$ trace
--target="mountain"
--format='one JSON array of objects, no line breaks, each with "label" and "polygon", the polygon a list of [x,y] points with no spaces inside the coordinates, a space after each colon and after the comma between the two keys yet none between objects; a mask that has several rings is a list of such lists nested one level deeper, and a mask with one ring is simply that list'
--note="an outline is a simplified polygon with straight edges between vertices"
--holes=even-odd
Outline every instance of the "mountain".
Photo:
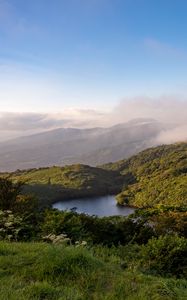
[{"label": "mountain", "polygon": [[137,119],[126,123],[107,128],[75,129],[77,128],[62,128],[29,136],[23,137],[0,143],[0,171],[13,171],[17,169],[25,169],[58,165],[62,166],[68,164],[74,164],[78,163],[87,164],[94,166],[118,160],[129,157],[134,154],[153,145],[155,139],[161,131],[165,130],[168,126],[152,119]]},{"label": "mountain", "polygon": [[50,204],[56,201],[65,199],[92,196],[98,196],[112,194],[117,194],[117,202],[122,205],[126,204],[138,207],[153,207],[159,204],[169,206],[178,206],[182,207],[187,206],[187,143],[176,143],[178,144],[165,145],[147,149],[127,159],[116,162],[103,165],[99,167],[92,167],[85,165],[78,164],[69,166],[59,167],[52,167],[17,171],[7,175],[11,176],[14,181],[20,180],[27,183],[25,189],[26,193],[34,193],[41,201],[42,205]]},{"label": "mountain", "polygon": [[158,204],[162,205],[179,206],[187,206],[187,143],[178,143],[176,144],[159,146],[159,147],[147,149],[136,155],[126,160],[123,160],[116,163],[103,166],[106,169],[119,172],[124,178],[123,190],[117,197],[118,204],[124,204],[133,205],[137,207],[152,207]]}]

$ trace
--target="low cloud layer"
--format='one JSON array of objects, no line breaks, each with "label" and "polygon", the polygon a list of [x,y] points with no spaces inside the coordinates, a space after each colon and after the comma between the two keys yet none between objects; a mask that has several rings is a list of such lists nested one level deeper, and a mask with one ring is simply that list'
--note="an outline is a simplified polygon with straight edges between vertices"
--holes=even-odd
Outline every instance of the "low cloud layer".
[{"label": "low cloud layer", "polygon": [[104,127],[108,127],[116,124],[128,122],[133,119],[146,118],[150,119],[151,118],[168,125],[168,129],[163,130],[159,135],[154,142],[156,144],[170,143],[187,140],[187,99],[182,99],[178,97],[165,96],[156,99],[145,97],[140,97],[128,99],[123,99],[111,112],[101,112],[93,110],[82,110],[70,109],[58,114],[15,113],[0,113],[0,139],[1,141],[19,136],[32,134],[43,131],[55,129],[55,128],[72,127],[84,128],[101,126]]},{"label": "low cloud layer", "polygon": [[155,144],[172,143],[187,140],[187,99],[181,99],[181,97],[168,96],[164,96],[159,98],[140,97],[132,99],[124,99],[114,110],[111,115],[111,118],[114,118],[114,122],[120,121],[118,122],[128,121],[132,119],[141,118],[151,118],[168,125],[168,129],[163,130],[159,135],[155,141],[154,140]]},{"label": "low cloud layer", "polygon": [[9,113],[11,112],[3,113],[5,112],[0,113],[0,141],[9,140],[7,139],[15,138],[20,136],[34,134],[40,132],[51,130],[59,128],[76,127],[81,128],[92,127],[96,127],[99,123],[101,126],[101,120],[106,118],[104,113],[103,113],[92,110],[74,110],[70,109],[63,112],[64,113],[55,114],[19,113]]}]

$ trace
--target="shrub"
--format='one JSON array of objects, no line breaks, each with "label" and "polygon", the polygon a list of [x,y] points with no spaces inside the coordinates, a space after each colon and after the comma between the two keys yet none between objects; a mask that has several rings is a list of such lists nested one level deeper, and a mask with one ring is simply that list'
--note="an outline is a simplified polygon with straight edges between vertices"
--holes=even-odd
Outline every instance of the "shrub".
[{"label": "shrub", "polygon": [[29,240],[33,238],[36,239],[37,230],[34,228],[34,224],[32,224],[25,219],[24,216],[22,217],[19,215],[13,213],[12,211],[8,210],[4,211],[0,210],[0,240],[19,241],[24,241]]},{"label": "shrub", "polygon": [[21,191],[23,186],[23,183],[20,181],[16,182],[18,183],[14,183],[8,178],[0,178],[0,209],[4,210],[8,210],[13,208],[17,200],[17,198]]},{"label": "shrub", "polygon": [[141,255],[142,255],[141,264],[145,271],[149,271],[160,274],[171,275],[175,275],[178,277],[182,276],[187,277],[187,239],[182,237],[167,235],[165,236],[160,236],[158,239],[154,238],[150,239],[146,245],[142,246]]}]

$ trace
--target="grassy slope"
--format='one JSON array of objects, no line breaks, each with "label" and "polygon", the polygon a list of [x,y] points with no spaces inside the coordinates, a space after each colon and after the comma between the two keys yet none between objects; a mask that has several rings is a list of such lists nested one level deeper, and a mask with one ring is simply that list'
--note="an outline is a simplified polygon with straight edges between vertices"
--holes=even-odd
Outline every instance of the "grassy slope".
[{"label": "grassy slope", "polygon": [[67,166],[63,167],[57,167],[34,169],[22,171],[18,171],[11,174],[12,180],[20,180],[26,182],[26,193],[34,193],[41,199],[43,203],[48,204],[55,202],[53,201],[61,200],[66,198],[91,196],[111,194],[116,193],[120,191],[122,186],[122,177],[118,172],[96,168],[85,165],[78,164],[76,165]]},{"label": "grassy slope", "polygon": [[56,246],[40,243],[10,243],[0,242],[0,300],[11,300],[48,299],[53,300],[57,299],[66,300],[138,300],[143,300],[158,299],[162,300],[187,299],[187,281],[183,280],[169,279],[165,279],[161,277],[156,277],[138,272],[133,266],[133,261],[129,269],[124,270],[121,266],[120,257],[116,254],[114,249],[108,249],[100,247],[88,250],[80,248]]},{"label": "grassy slope", "polygon": [[129,185],[124,183],[124,191],[117,197],[119,204],[128,203],[140,207],[153,206],[157,204],[174,205],[174,206],[187,205],[187,143],[179,143],[177,144],[160,146],[155,148],[148,149],[134,156],[127,160],[117,162],[117,163],[104,165],[104,168],[119,171],[120,171],[123,176],[131,177],[133,184]]}]

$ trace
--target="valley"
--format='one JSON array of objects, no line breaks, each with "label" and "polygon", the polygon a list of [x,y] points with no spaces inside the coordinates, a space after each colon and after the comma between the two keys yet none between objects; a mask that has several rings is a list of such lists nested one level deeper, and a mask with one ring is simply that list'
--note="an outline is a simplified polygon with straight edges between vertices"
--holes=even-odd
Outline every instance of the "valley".
[{"label": "valley", "polygon": [[1,176],[10,176],[13,181],[21,181],[25,183],[24,192],[29,194],[33,194],[39,199],[41,206],[45,207],[59,201],[70,199],[92,197],[97,196],[116,195],[118,205],[128,205],[141,208],[153,207],[157,205],[176,206],[187,206],[187,143],[178,143],[176,144],[159,146],[145,150],[134,156],[128,159],[95,167],[79,164],[61,167],[56,166],[44,168],[24,170],[20,170],[10,173],[2,173]]}]

